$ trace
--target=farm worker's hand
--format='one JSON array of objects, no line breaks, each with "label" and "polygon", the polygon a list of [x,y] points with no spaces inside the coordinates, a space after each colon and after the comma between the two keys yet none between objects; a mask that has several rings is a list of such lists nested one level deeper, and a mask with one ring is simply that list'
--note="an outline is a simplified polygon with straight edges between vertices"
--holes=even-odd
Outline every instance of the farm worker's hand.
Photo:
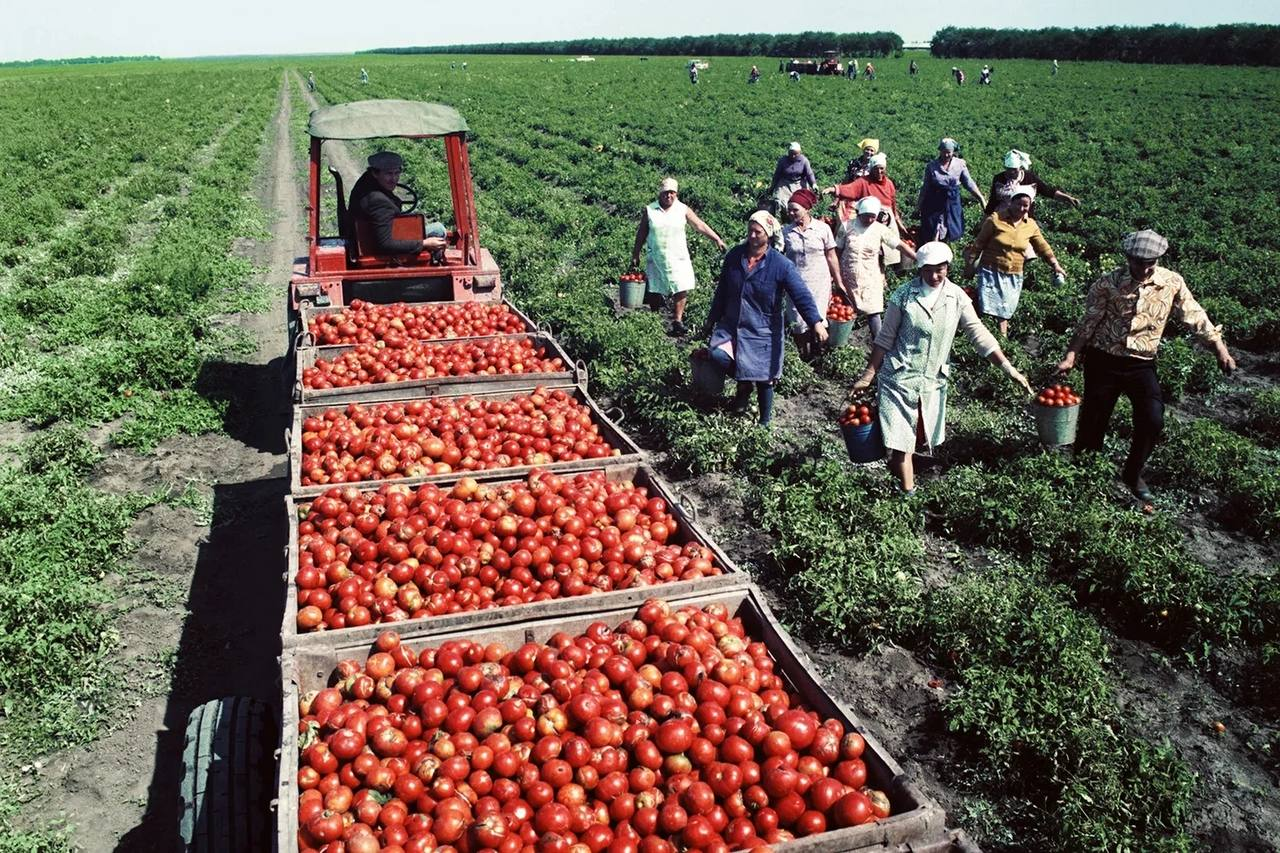
[{"label": "farm worker's hand", "polygon": [[825,342],[829,338],[827,321],[823,320],[813,327],[813,331],[816,337],[819,342]]},{"label": "farm worker's hand", "polygon": [[715,239],[715,243],[720,251],[723,252],[727,250],[727,245],[723,239],[717,236]]},{"label": "farm worker's hand", "polygon": [[1026,376],[1021,373],[1010,361],[1006,360],[1000,366],[1003,371],[1016,383],[1022,386],[1033,397],[1035,393]]},{"label": "farm worker's hand", "polygon": [[1216,347],[1216,354],[1220,369],[1224,374],[1229,374],[1235,370],[1237,366],[1235,361],[1222,341],[1218,341]]},{"label": "farm worker's hand", "polygon": [[1058,374],[1065,374],[1075,367],[1076,355],[1074,351],[1068,351],[1056,367]]},{"label": "farm worker's hand", "polygon": [[850,391],[848,397],[851,398],[857,393],[870,387],[875,377],[875,371],[869,367],[863,373],[855,382]]}]

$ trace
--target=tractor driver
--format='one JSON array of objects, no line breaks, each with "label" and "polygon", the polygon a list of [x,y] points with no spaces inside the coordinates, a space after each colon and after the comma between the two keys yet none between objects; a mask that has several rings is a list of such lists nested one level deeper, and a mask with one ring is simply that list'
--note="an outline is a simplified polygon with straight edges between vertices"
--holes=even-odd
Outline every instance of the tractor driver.
[{"label": "tractor driver", "polygon": [[415,255],[423,252],[438,253],[446,247],[446,232],[441,222],[428,222],[425,226],[425,240],[394,239],[392,235],[392,223],[401,210],[401,202],[394,192],[403,169],[403,158],[397,153],[380,150],[369,157],[367,170],[358,180],[352,189],[348,207],[350,215],[368,224],[372,235],[373,251],[378,254],[399,255]]}]

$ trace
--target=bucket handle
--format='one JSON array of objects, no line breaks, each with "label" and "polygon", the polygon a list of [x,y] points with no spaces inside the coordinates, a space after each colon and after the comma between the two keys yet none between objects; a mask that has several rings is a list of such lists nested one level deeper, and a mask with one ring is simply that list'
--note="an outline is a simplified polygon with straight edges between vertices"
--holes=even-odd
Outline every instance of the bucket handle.
[{"label": "bucket handle", "polygon": [[316,346],[315,339],[308,330],[301,330],[297,335],[294,342],[294,348],[298,349]]},{"label": "bucket handle", "polygon": [[604,413],[605,417],[617,424],[621,424],[625,421],[626,413],[622,408],[616,405],[611,405]]},{"label": "bucket handle", "polygon": [[680,492],[677,497],[677,502],[686,512],[694,523],[698,523],[698,516],[699,514],[697,506],[693,501],[686,493]]}]

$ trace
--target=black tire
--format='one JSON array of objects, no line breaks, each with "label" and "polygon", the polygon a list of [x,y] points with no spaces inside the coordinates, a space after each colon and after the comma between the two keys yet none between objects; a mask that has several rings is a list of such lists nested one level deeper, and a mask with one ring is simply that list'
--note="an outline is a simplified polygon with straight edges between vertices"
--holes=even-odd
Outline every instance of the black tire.
[{"label": "black tire", "polygon": [[183,772],[180,789],[181,809],[180,824],[181,850],[191,853],[231,853],[272,850],[273,819],[270,804],[274,794],[277,727],[272,709],[260,700],[243,697],[228,697],[199,705],[188,718],[183,755]]}]

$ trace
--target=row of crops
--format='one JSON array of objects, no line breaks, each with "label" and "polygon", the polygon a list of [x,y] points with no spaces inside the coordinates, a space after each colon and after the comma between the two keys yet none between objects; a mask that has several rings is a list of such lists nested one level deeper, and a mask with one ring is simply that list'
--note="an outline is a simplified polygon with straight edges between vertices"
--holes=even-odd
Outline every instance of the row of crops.
[{"label": "row of crops", "polygon": [[[953,783],[994,808],[980,816],[987,844],[1056,849],[1183,848],[1211,832],[1196,809],[1195,766],[1126,712],[1107,648],[1116,639],[1141,642],[1198,670],[1229,654],[1246,660],[1235,699],[1246,705],[1273,703],[1279,595],[1274,574],[1215,565],[1190,549],[1179,508],[1197,507],[1216,524],[1265,548],[1276,532],[1273,440],[1259,427],[1275,392],[1231,391],[1245,415],[1220,424],[1209,401],[1224,393],[1207,356],[1172,336],[1160,360],[1165,391],[1205,416],[1173,419],[1152,468],[1167,497],[1156,515],[1141,515],[1115,496],[1107,463],[1077,465],[1037,451],[1021,402],[970,351],[957,353],[959,382],[945,469],[915,502],[900,503],[883,477],[842,463],[834,431],[840,391],[863,365],[857,350],[836,351],[812,368],[788,356],[780,428],[764,433],[696,405],[687,383],[687,350],[665,339],[658,318],[643,313],[616,318],[605,290],[622,268],[639,210],[665,173],[680,178],[684,200],[723,235],[737,234],[787,140],[800,139],[825,184],[836,178],[858,137],[878,136],[903,194],[942,134],[956,136],[981,183],[1009,146],[1029,150],[1043,174],[1085,199],[1080,210],[1049,206],[1036,209],[1071,278],[1061,287],[1033,270],[1008,353],[1034,376],[1044,376],[1079,314],[1087,281],[1119,260],[1115,243],[1128,229],[1151,225],[1170,236],[1180,268],[1235,346],[1269,360],[1275,317],[1257,272],[1275,259],[1273,210],[1234,190],[1231,175],[1270,173],[1277,167],[1254,153],[1274,120],[1241,106],[1241,99],[1274,100],[1268,72],[1208,73],[1201,69],[1072,68],[1072,83],[1046,80],[1041,67],[1006,62],[994,90],[956,90],[940,65],[925,63],[917,82],[886,69],[877,85],[767,77],[755,88],[726,60],[691,88],[673,63],[616,59],[581,68],[532,59],[473,60],[464,74],[441,60],[372,64],[370,86],[360,86],[351,62],[319,66],[320,93],[332,101],[378,96],[443,100],[460,108],[477,134],[473,156],[485,232],[520,307],[555,328],[567,348],[590,361],[594,391],[620,405],[673,472],[734,474],[721,491],[742,504],[743,521],[767,533],[760,571],[795,604],[790,623],[812,638],[859,653],[889,639],[953,673],[959,688],[943,703],[947,725],[981,760],[957,769]],[[443,165],[422,146],[402,147],[428,210],[444,208]],[[957,548],[940,579],[924,542],[937,537]],[[693,246],[700,281],[712,282],[718,260],[705,246]],[[1152,128],[1175,125],[1198,130],[1176,144]],[[695,322],[711,294],[705,286],[693,295]],[[1128,428],[1120,412],[1111,449],[1117,452]]]},{"label": "row of crops", "polygon": [[[108,583],[131,549],[127,529],[141,508],[179,495],[108,493],[89,485],[103,443],[146,451],[170,435],[223,429],[231,390],[211,380],[211,367],[257,343],[216,318],[229,312],[266,306],[266,295],[248,290],[249,262],[230,253],[235,240],[263,232],[264,214],[247,194],[256,172],[263,135],[280,90],[281,68],[261,65],[132,66],[86,69],[13,71],[0,78],[0,116],[6,128],[0,148],[0,421],[6,422],[6,454],[0,468],[0,658],[0,749],[7,771],[0,775],[0,849],[58,849],[66,843],[27,802],[39,793],[17,775],[52,751],[92,741],[136,701],[133,692],[115,689],[114,680],[131,676],[114,655],[120,637],[112,627],[120,609],[137,606],[143,592],[129,579]],[[89,442],[89,429],[105,425],[101,440]]]}]

